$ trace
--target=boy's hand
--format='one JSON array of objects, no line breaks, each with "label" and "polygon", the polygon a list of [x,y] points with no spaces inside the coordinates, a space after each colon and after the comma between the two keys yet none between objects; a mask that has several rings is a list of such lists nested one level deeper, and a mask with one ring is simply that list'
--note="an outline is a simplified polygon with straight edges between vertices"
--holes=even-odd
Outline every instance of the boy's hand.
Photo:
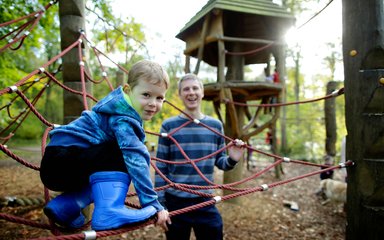
[{"label": "boy's hand", "polygon": [[166,210],[162,210],[158,212],[157,213],[157,223],[156,221],[155,225],[161,227],[164,231],[168,231],[167,223],[170,224],[171,224],[171,220],[169,216],[169,212]]}]

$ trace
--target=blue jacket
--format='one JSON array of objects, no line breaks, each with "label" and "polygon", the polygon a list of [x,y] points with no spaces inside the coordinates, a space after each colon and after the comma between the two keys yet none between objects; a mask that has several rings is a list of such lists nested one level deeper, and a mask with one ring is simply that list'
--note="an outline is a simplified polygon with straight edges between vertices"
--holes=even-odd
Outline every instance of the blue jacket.
[{"label": "blue jacket", "polygon": [[116,140],[122,152],[127,170],[135,187],[137,193],[142,207],[145,207],[150,205],[155,207],[158,211],[164,209],[158,201],[156,191],[154,191],[149,169],[150,155],[144,143],[145,139],[145,134],[142,120],[139,115],[132,107],[128,96],[123,91],[121,86],[102,99],[93,107],[91,111],[87,110],[82,112],[81,116],[77,119],[68,124],[53,129],[50,133],[51,140],[48,146],[73,146],[86,147]]}]

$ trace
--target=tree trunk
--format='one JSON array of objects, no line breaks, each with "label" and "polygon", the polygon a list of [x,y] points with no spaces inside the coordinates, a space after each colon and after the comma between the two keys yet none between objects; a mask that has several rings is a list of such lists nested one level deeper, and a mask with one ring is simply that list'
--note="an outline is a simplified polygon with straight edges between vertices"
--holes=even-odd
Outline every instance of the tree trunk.
[{"label": "tree trunk", "polygon": [[[330,157],[334,158],[336,154],[337,128],[336,119],[335,98],[331,98],[324,101],[325,120],[326,132],[325,149],[327,156],[332,156]],[[337,89],[338,85],[338,83],[334,81],[330,81],[327,85],[326,94],[330,94]]]},{"label": "tree trunk", "polygon": [[348,134],[346,144],[346,159],[353,161],[355,165],[347,169],[348,178],[347,201],[347,227],[346,240],[357,239],[383,239],[384,233],[384,117],[384,51],[383,47],[384,39],[384,33],[383,0],[343,0],[343,52],[345,83],[346,125]]},{"label": "tree trunk", "polygon": [[[80,34],[80,29],[85,31],[85,0],[59,0],[59,7],[60,28],[61,42],[61,49],[64,50],[79,38]],[[63,70],[63,80],[65,85],[70,88],[78,91],[82,91],[82,87],[80,71],[80,59],[78,51],[78,48],[75,47],[62,57],[63,63],[62,62]],[[63,97],[64,124],[68,123],[79,117],[84,108],[83,100],[82,96],[73,94],[64,90]],[[87,207],[82,211],[88,220],[90,217],[90,208]],[[86,83],[87,92],[91,93],[91,83]],[[86,55],[83,50],[83,56],[87,56]]]},{"label": "tree trunk", "polygon": [[116,88],[120,86],[123,86],[125,82],[124,80],[125,76],[124,72],[120,70],[116,71],[116,82],[115,86]]},{"label": "tree trunk", "polygon": [[[228,59],[228,69],[226,77],[226,81],[235,80],[244,80],[244,56],[229,56]],[[237,131],[233,128],[235,127],[238,129],[242,129],[244,125],[245,111],[245,107],[241,106],[236,106],[236,114],[238,122],[238,126],[233,126],[233,124],[228,124],[231,123],[231,118],[227,111],[232,110],[227,108],[226,118],[226,122],[225,126],[226,126],[225,133],[232,138],[239,138],[236,133]],[[238,181],[242,179],[243,174],[244,162],[242,158],[238,163],[236,167],[232,170],[228,172],[224,172],[224,181],[223,179],[224,184]],[[229,202],[239,204],[242,198],[234,198],[229,200]],[[239,44],[234,47],[235,51],[241,51]],[[234,101],[242,102],[242,99],[237,98],[234,95]],[[224,196],[233,192],[224,190]]]},{"label": "tree trunk", "polygon": [[[286,45],[277,46],[274,50],[273,54],[275,58],[276,63],[276,67],[280,76],[280,83],[283,87],[282,91],[278,99],[278,103],[279,102],[285,103],[286,101],[286,61],[286,48]],[[273,148],[272,150],[274,154],[281,155],[287,155],[287,148],[286,125],[286,107],[282,107],[281,110],[277,108],[275,110],[279,117],[280,115],[280,111],[282,111],[283,118],[280,118],[281,133],[280,140],[281,138],[281,143],[280,152],[278,149],[278,138],[276,128],[276,121],[273,125]],[[283,166],[284,165],[280,164],[275,167],[276,178],[280,178],[280,173],[283,173]]]},{"label": "tree trunk", "polygon": [[[81,29],[85,31],[85,0],[59,0],[59,7],[60,28],[61,40],[61,50],[65,49],[79,38]],[[77,46],[62,57],[63,63],[62,62],[63,70],[63,80],[65,85],[78,91],[82,91],[81,77],[80,72],[80,66],[79,64],[80,60]],[[64,101],[64,124],[76,119],[84,109],[83,98],[82,96],[73,94],[65,90],[63,95]],[[87,83],[87,89],[91,89],[91,85]]]},{"label": "tree trunk", "polygon": [[[300,99],[300,83],[299,79],[300,75],[300,50],[297,50],[296,55],[295,59],[294,57],[295,67],[295,85],[294,89],[295,97],[295,101],[297,101],[297,103]],[[300,126],[300,104],[296,104],[295,106],[296,116],[296,122],[297,126]]]}]

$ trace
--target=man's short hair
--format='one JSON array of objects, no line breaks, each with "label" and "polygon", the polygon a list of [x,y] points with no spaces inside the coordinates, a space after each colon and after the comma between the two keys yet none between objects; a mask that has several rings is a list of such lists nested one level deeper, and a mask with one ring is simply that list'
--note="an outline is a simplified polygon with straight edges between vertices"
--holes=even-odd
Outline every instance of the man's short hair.
[{"label": "man's short hair", "polygon": [[198,81],[200,86],[202,90],[204,90],[204,86],[202,82],[197,76],[198,75],[196,75],[192,73],[188,73],[186,74],[182,77],[179,79],[178,84],[178,90],[180,93],[181,89],[181,83],[186,80],[194,80]]}]

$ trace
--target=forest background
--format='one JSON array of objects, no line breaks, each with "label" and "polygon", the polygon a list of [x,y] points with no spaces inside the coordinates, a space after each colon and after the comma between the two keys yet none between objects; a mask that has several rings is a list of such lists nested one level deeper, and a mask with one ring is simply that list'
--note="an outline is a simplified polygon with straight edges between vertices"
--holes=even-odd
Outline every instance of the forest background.
[{"label": "forest background", "polygon": [[[88,0],[86,11],[87,30],[86,35],[106,54],[117,59],[119,64],[128,70],[132,64],[141,59],[150,58],[152,49],[148,48],[145,27],[139,20],[132,17],[120,18],[115,14],[114,1]],[[20,48],[15,51],[8,50],[0,53],[0,90],[10,86],[60,53],[60,26],[57,3],[47,11]],[[287,106],[286,119],[279,118],[277,125],[278,134],[280,122],[285,120],[287,135],[287,144],[288,148],[285,154],[292,158],[313,161],[320,161],[325,153],[325,145],[324,100],[315,103]],[[326,71],[312,73],[311,77],[304,75],[301,68],[303,62],[308,61],[302,57],[300,44],[288,47],[287,56],[287,69],[286,84],[287,102],[299,101],[324,96],[326,92],[326,84],[330,81],[339,81],[339,88],[343,87],[343,79],[337,79],[336,71],[342,60],[342,53],[341,40],[336,42],[327,42],[323,44],[327,54],[312,64],[322,65]],[[36,106],[39,112],[48,120],[53,123],[62,124],[63,120],[63,100],[63,90],[57,86],[51,85]],[[46,5],[49,1],[27,0],[0,0],[0,23],[6,22],[31,13]],[[46,126],[31,113],[19,128],[9,145],[16,144],[26,141],[30,144],[40,145],[42,136]],[[177,96],[176,81],[183,73],[184,58],[180,49],[180,55],[169,55],[169,59],[161,63],[166,69],[172,81],[171,87],[167,94],[166,98],[177,106],[182,106]],[[313,16],[317,13],[328,3],[333,1],[311,0],[284,0],[279,1],[298,18]],[[340,150],[341,138],[346,135],[344,113],[344,96],[336,98],[336,112],[338,141],[335,149]],[[177,110],[165,103],[163,110],[152,121],[145,124],[146,131],[158,132],[162,121],[171,116],[178,114]],[[262,66],[247,66],[245,80],[257,80],[264,81],[265,75],[253,71],[266,67]],[[96,58],[89,53],[85,61],[88,68],[93,76],[101,76],[101,70],[98,66]],[[215,81],[215,69],[203,64],[202,70],[204,82]],[[6,128],[12,120],[8,115],[6,108],[1,108],[0,115],[0,131]],[[93,86],[93,94],[98,99],[106,95],[110,89],[101,84]],[[20,101],[13,104],[11,114],[22,111],[26,104]],[[13,96],[7,94],[0,98],[0,107],[6,106],[11,100]],[[212,104],[204,102],[203,107],[206,114],[215,116]],[[108,75],[113,79],[118,71],[116,66],[109,65],[106,69]],[[265,132],[253,138],[253,145],[264,144]],[[1,37],[11,30],[3,26],[0,30]],[[56,61],[48,70],[52,71],[58,68],[60,61]],[[37,85],[30,90],[31,95],[35,94],[41,86]],[[157,142],[154,136],[148,136],[150,142]],[[60,79],[60,71],[56,77]]]}]

